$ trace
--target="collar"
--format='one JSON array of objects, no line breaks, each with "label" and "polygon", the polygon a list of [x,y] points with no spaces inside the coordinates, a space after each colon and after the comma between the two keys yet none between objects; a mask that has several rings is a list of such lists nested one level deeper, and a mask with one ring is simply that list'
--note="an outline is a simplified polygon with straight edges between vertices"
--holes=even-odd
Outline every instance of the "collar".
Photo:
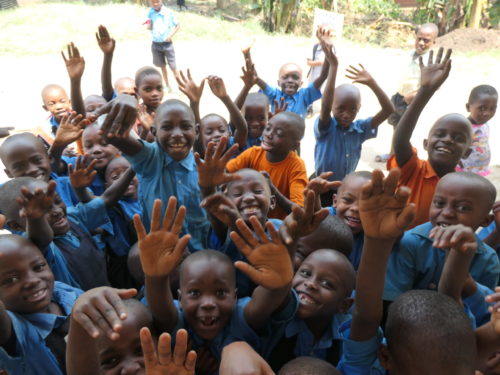
[{"label": "collar", "polygon": [[[351,318],[349,314],[335,314],[332,320],[326,330],[323,334],[320,340],[316,343],[315,348],[318,349],[326,349],[331,347],[333,340],[343,338],[339,332],[339,328],[342,324],[342,323]],[[296,335],[308,335],[312,337],[312,333],[311,332],[304,321],[296,316],[286,325],[285,332],[285,337],[288,338],[292,337]]]},{"label": "collar", "polygon": [[[186,170],[190,171],[194,171],[196,168],[196,166],[193,153],[190,151],[187,156],[183,159],[179,161],[175,161],[171,156],[164,151],[163,151],[165,155],[165,166],[168,166],[173,163],[177,165],[179,165],[185,168]],[[157,144],[160,148],[162,147],[158,144]]]},{"label": "collar", "polygon": [[352,132],[363,133],[363,131],[356,126],[354,122],[350,123],[347,129],[342,128],[338,122],[335,118],[336,117],[331,117],[334,119],[336,127],[340,129],[341,131],[346,132]]},{"label": "collar", "polygon": [[[428,160],[424,160],[426,161],[422,161],[427,164],[426,165],[424,179],[433,179],[435,178],[439,180],[439,177]],[[413,152],[417,158],[418,160],[418,152],[416,148],[412,146]]]}]

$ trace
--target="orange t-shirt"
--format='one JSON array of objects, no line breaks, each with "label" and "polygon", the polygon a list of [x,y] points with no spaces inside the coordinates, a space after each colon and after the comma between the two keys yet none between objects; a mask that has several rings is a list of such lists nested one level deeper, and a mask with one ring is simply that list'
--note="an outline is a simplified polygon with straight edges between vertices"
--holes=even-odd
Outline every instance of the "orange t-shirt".
[{"label": "orange t-shirt", "polygon": [[[304,197],[303,193],[308,181],[305,164],[303,160],[292,150],[282,162],[273,163],[269,162],[266,157],[266,152],[260,147],[255,146],[246,150],[236,158],[229,161],[226,168],[231,173],[244,168],[250,168],[259,171],[266,171],[269,173],[271,180],[274,185],[282,194],[293,202],[301,206],[304,204]],[[267,217],[282,219],[286,217],[286,213],[281,208],[277,207],[269,213]]]},{"label": "orange t-shirt", "polygon": [[402,166],[398,166],[394,155],[393,154],[387,162],[387,170],[397,167],[401,168],[401,175],[397,186],[406,186],[411,188],[411,193],[408,201],[416,204],[416,216],[411,226],[411,228],[429,221],[429,211],[433,197],[439,178],[434,170],[427,160],[422,160],[418,158],[416,149],[413,148],[412,157]]}]

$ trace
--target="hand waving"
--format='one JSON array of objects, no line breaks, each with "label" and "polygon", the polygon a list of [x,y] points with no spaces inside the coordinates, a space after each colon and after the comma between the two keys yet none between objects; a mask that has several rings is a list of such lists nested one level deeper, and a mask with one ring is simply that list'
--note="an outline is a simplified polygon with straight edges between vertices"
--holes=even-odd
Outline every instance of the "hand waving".
[{"label": "hand waving", "polygon": [[101,24],[98,28],[98,32],[96,32],[96,39],[98,44],[100,48],[104,54],[111,54],[114,52],[115,46],[115,40],[111,38],[106,27],[102,25]]},{"label": "hand waving", "polygon": [[196,85],[192,77],[189,68],[187,71],[187,79],[182,71],[179,72],[179,76],[176,79],[179,86],[180,91],[184,93],[188,97],[190,101],[195,103],[199,103],[202,95],[205,82],[204,78],[199,85]]},{"label": "hand waving", "polygon": [[22,207],[20,211],[20,216],[33,219],[39,219],[45,216],[45,215],[52,206],[55,198],[56,190],[56,181],[49,181],[46,192],[42,188],[38,188],[31,192],[25,185],[21,189],[21,194],[23,195],[16,198],[17,203]]},{"label": "hand waving", "polygon": [[346,74],[346,77],[353,80],[353,83],[360,83],[366,85],[368,85],[374,82],[373,78],[368,71],[366,71],[363,65],[359,64],[360,69],[356,67],[351,65],[346,70],[348,74]]},{"label": "hand waving", "polygon": [[60,52],[64,60],[70,79],[79,79],[82,77],[85,67],[85,62],[84,58],[80,54],[78,49],[72,41],[67,47],[68,58],[67,59],[63,51]]},{"label": "hand waving", "polygon": [[81,156],[81,155],[77,158],[75,167],[71,164],[68,165],[68,171],[70,179],[71,184],[75,189],[86,188],[90,186],[95,177],[97,172],[94,167],[98,160],[94,159],[89,164],[90,156],[88,155]]},{"label": "hand waving", "polygon": [[430,89],[437,90],[441,85],[447,78],[451,69],[451,61],[450,57],[452,53],[451,49],[447,49],[444,59],[442,59],[444,49],[441,47],[438,51],[435,61],[433,61],[433,53],[432,49],[429,53],[428,63],[425,67],[423,63],[422,57],[419,58],[420,67],[421,71],[421,87]]}]

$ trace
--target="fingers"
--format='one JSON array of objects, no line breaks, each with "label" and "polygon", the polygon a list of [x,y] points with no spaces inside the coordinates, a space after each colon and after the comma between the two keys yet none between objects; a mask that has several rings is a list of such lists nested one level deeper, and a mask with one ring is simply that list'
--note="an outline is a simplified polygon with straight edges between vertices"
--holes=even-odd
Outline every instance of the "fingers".
[{"label": "fingers", "polygon": [[134,227],[137,233],[138,240],[141,241],[145,238],[147,234],[144,226],[142,222],[141,218],[139,214],[135,214],[133,217],[133,219]]},{"label": "fingers", "polygon": [[261,243],[267,243],[270,241],[269,240],[265,231],[262,225],[259,221],[256,216],[251,216],[250,219],[253,229],[258,238]]},{"label": "fingers", "polygon": [[168,201],[167,205],[163,219],[163,224],[162,226],[164,230],[170,231],[175,218],[175,214],[177,202],[177,200],[175,196],[171,196]]},{"label": "fingers", "polygon": [[260,278],[261,276],[258,270],[248,263],[242,261],[238,261],[233,265],[239,270],[248,276],[255,284],[260,285]]},{"label": "fingers", "polygon": [[266,224],[266,228],[268,231],[271,237],[272,242],[276,244],[282,244],[281,238],[273,223],[269,221]]},{"label": "fingers", "polygon": [[391,196],[395,194],[397,187],[400,175],[400,171],[398,168],[394,168],[389,171],[389,172],[388,176],[384,179],[383,184],[384,195],[385,194]]},{"label": "fingers", "polygon": [[258,246],[258,242],[256,238],[254,237],[253,233],[247,225],[242,219],[238,219],[236,222],[236,226],[239,232],[239,235],[253,248],[257,247]]},{"label": "fingers", "polygon": [[181,206],[178,211],[174,222],[172,227],[171,232],[176,235],[179,235],[182,229],[186,213],[186,208],[185,206]]},{"label": "fingers", "polygon": [[371,195],[375,196],[380,195],[383,191],[384,176],[381,170],[374,170],[372,174],[372,190]]},{"label": "fingers", "polygon": [[415,218],[416,214],[416,205],[413,203],[408,204],[410,205],[405,206],[397,218],[397,226],[402,230],[406,230],[411,224]]},{"label": "fingers", "polygon": [[160,199],[156,199],[154,202],[152,211],[151,228],[150,227],[151,232],[157,231],[160,229],[161,221],[161,213],[162,203]]},{"label": "fingers", "polygon": [[437,54],[435,61],[436,64],[440,64],[441,62],[441,60],[443,55],[443,51],[444,51],[443,47],[440,47]]},{"label": "fingers", "polygon": [[428,58],[428,65],[434,64],[433,63],[433,55],[434,51],[432,50],[430,50]]},{"label": "fingers", "polygon": [[180,367],[184,365],[185,362],[188,343],[188,334],[185,329],[181,329],[177,331],[176,337],[176,341],[174,349],[173,360],[174,364]]},{"label": "fingers", "polygon": [[[157,358],[155,349],[150,330],[146,327],[142,327],[140,331],[140,338],[146,372],[150,369],[154,367],[158,362],[158,358]],[[163,335],[169,335],[165,333],[160,336],[158,346],[160,349],[160,343]]]}]

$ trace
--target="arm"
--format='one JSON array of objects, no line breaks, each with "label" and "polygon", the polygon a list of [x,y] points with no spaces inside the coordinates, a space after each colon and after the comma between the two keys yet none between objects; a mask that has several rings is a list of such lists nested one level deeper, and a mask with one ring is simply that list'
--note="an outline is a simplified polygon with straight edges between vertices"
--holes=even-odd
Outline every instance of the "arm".
[{"label": "arm", "polygon": [[48,222],[46,216],[51,208],[55,198],[55,193],[56,185],[55,181],[50,181],[46,192],[39,188],[32,192],[25,187],[20,188],[22,196],[16,198],[17,203],[21,206],[20,216],[26,218],[26,232],[30,240],[41,249],[45,248],[53,241],[53,231]]},{"label": "arm", "polygon": [[242,71],[243,75],[239,78],[243,79],[244,85],[241,91],[235,100],[235,104],[240,110],[243,106],[247,96],[250,90],[254,85],[258,83],[258,77],[255,70],[254,66],[248,58],[245,58],[246,67],[242,67]]},{"label": "arm", "polygon": [[376,335],[383,313],[383,295],[385,276],[389,257],[394,243],[413,220],[415,213],[415,206],[406,204],[411,190],[405,187],[397,189],[397,182],[399,178],[399,170],[393,168],[386,179],[380,170],[375,170],[371,181],[363,186],[359,206],[360,215],[363,226],[365,237],[361,261],[357,275],[355,305],[351,327],[351,333],[350,338],[356,341],[365,341]]},{"label": "arm", "polygon": [[240,147],[240,149],[246,145],[248,130],[247,124],[240,111],[236,105],[231,99],[227,93],[223,80],[219,77],[215,76],[209,76],[207,79],[210,87],[215,96],[217,96],[224,104],[228,110],[230,117],[230,121],[235,128],[234,137],[235,141]]},{"label": "arm", "polygon": [[101,336],[105,336],[114,341],[120,339],[120,331],[122,328],[122,321],[127,318],[127,310],[122,300],[131,298],[138,292],[134,289],[122,290],[108,287],[100,287],[88,291],[80,296],[75,303],[71,314],[70,323],[66,353],[66,370],[69,375],[83,375],[91,373],[96,374],[100,372],[100,367],[98,351],[95,340]]},{"label": "arm", "polygon": [[[330,61],[326,56],[326,51],[324,47],[328,48],[328,44],[332,44],[330,40],[330,31],[320,26],[317,31],[316,35],[320,42],[321,43],[327,39],[328,41],[326,46],[322,44],[322,48],[325,53],[325,60],[323,64],[322,69],[319,76],[315,80],[313,84],[315,88],[319,90],[327,78],[329,73]],[[331,51],[331,46],[329,48]]]},{"label": "arm", "polygon": [[408,162],[412,155],[412,149],[410,141],[413,132],[417,123],[419,117],[423,109],[436,91],[447,78],[451,68],[451,50],[448,50],[442,62],[441,59],[444,49],[440,48],[434,64],[433,61],[433,52],[429,52],[429,63],[425,67],[421,61],[421,85],[415,97],[403,115],[395,130],[393,137],[393,146],[396,160],[398,165],[402,166]]},{"label": "arm", "polygon": [[1,300],[0,301],[0,346],[4,346],[9,340],[11,338],[12,332],[12,323],[10,318],[6,311],[5,306]]},{"label": "arm", "polygon": [[166,37],[165,42],[172,42],[172,39],[177,32],[178,32],[180,28],[180,24],[178,23],[174,28],[167,38]]},{"label": "arm", "polygon": [[146,232],[139,215],[134,215],[134,225],[137,232],[141,263],[145,276],[146,294],[149,306],[156,323],[162,331],[171,332],[177,324],[178,318],[178,313],[173,301],[169,280],[169,276],[179,263],[191,236],[185,235],[179,239],[179,233],[181,232],[186,210],[184,206],[180,207],[176,215],[177,198],[170,196],[163,220],[161,220],[161,200],[157,199],[154,203],[152,215],[150,234]]},{"label": "arm", "polygon": [[239,232],[231,232],[231,238],[240,251],[247,258],[249,263],[241,261],[235,262],[235,267],[248,276],[248,277],[259,286],[253,292],[251,300],[245,307],[244,313],[246,322],[255,330],[261,329],[267,322],[272,314],[290,298],[291,284],[293,277],[293,270],[291,258],[286,247],[282,242],[278,233],[271,222],[266,223],[266,227],[271,236],[270,240],[261,224],[256,217],[252,216],[250,220],[255,232],[256,237],[241,218],[236,223]]},{"label": "arm", "polygon": [[85,63],[84,58],[80,56],[79,51],[76,46],[71,42],[67,47],[68,55],[67,59],[63,52],[61,52],[63,58],[67,69],[70,80],[71,88],[71,95],[72,109],[78,114],[85,116],[85,108],[81,90],[81,80],[85,67]]},{"label": "arm", "polygon": [[83,203],[87,203],[96,197],[87,189],[91,184],[97,172],[94,168],[97,161],[98,160],[94,160],[89,163],[89,158],[88,154],[83,156],[78,156],[75,167],[70,164],[68,167],[68,171],[71,184],[76,195],[79,201]]},{"label": "arm", "polygon": [[88,123],[84,116],[73,111],[64,115],[57,130],[54,141],[48,151],[49,156],[51,159],[51,167],[54,172],[58,174],[60,173],[64,173],[67,167],[65,162],[60,159],[66,147],[80,138],[83,132],[84,127]]},{"label": "arm", "polygon": [[126,191],[135,176],[135,171],[129,167],[126,172],[122,174],[118,180],[105,190],[101,197],[104,201],[107,207],[110,207],[116,204],[121,198]]},{"label": "arm", "polygon": [[490,322],[480,327],[475,330],[476,341],[478,357],[478,369],[484,368],[486,363],[493,353],[497,352],[500,345],[500,288],[496,287],[495,293],[486,297],[486,302],[494,304],[488,309],[491,314]]},{"label": "arm", "polygon": [[320,33],[318,29],[318,33],[320,37],[320,42],[325,55],[325,60],[329,62],[329,64],[323,64],[323,70],[325,66],[329,67],[328,72],[327,84],[326,82],[324,93],[321,100],[321,109],[318,121],[319,131],[327,129],[330,125],[332,108],[333,106],[334,93],[338,66],[338,60],[334,52],[332,43],[327,33]]},{"label": "arm", "polygon": [[394,106],[390,99],[373,78],[365,69],[360,63],[361,70],[351,65],[346,71],[350,74],[345,76],[348,78],[353,79],[353,83],[359,83],[363,84],[367,86],[373,91],[377,98],[381,106],[381,110],[372,118],[372,128],[376,128],[384,121],[388,118],[390,114],[394,112]]},{"label": "arm", "polygon": [[203,91],[205,80],[204,78],[198,86],[192,78],[189,68],[187,71],[187,80],[182,71],[179,72],[179,76],[176,79],[180,90],[189,98],[190,102],[190,106],[195,116],[195,120],[196,124],[200,125],[201,118],[199,109],[199,105]]},{"label": "arm", "polygon": [[98,32],[96,32],[96,38],[98,45],[103,53],[103,63],[101,71],[101,76],[102,94],[104,98],[108,101],[112,99],[114,91],[112,83],[112,74],[111,70],[112,62],[115,46],[115,40],[111,38],[105,26],[101,25],[98,28]]}]

